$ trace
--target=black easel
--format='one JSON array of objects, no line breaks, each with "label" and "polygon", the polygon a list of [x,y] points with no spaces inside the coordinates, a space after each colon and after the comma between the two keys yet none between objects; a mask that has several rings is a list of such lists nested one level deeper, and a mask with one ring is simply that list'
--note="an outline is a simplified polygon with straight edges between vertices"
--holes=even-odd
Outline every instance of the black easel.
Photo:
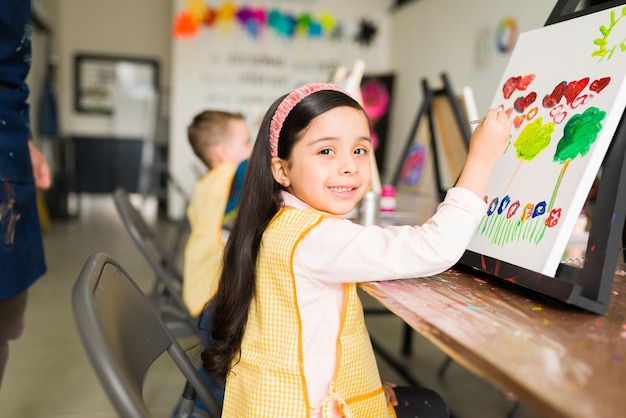
[{"label": "black easel", "polygon": [[469,144],[471,133],[460,107],[458,99],[446,74],[442,72],[441,77],[443,85],[440,89],[435,90],[430,87],[426,79],[422,79],[423,97],[423,101],[415,118],[404,148],[401,155],[402,161],[398,165],[391,184],[398,186],[404,160],[408,155],[410,148],[414,141],[419,125],[424,115],[428,117],[430,137],[430,143],[433,159],[437,190],[440,200],[443,200],[447,189],[442,181],[439,163],[439,156],[441,152],[438,148],[436,140],[436,134],[432,108],[433,100],[437,97],[444,97],[449,100],[459,129],[466,145]]},{"label": "black easel", "polygon": [[615,7],[626,3],[624,0],[585,1],[586,4],[593,4],[582,8],[584,9],[576,10],[581,0],[558,0],[557,3],[553,9],[544,26],[545,26],[572,19],[599,11]]},{"label": "black easel", "polygon": [[[470,251],[466,251],[460,262],[462,266],[469,266],[492,275],[503,278],[543,294],[598,314],[604,314],[608,306],[621,242],[624,231],[624,223],[626,215],[626,139],[626,112],[622,117],[603,162],[596,203],[592,218],[585,259],[582,269],[562,263],[558,268],[554,278]],[[625,4],[625,0],[611,1],[579,11],[574,11],[579,2],[574,0],[559,0],[545,25],[552,24]]]}]

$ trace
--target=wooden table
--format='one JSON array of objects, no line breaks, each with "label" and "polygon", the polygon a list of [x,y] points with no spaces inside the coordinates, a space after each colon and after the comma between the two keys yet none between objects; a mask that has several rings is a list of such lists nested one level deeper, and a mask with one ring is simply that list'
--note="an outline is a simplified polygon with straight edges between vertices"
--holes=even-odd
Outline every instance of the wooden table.
[{"label": "wooden table", "polygon": [[480,275],[465,269],[453,269],[429,278],[414,279],[362,284],[363,289],[455,360],[504,391],[513,393],[521,402],[546,417],[575,417],[594,418],[626,416],[626,276],[625,267],[621,260],[616,270],[613,293],[606,315],[598,316],[548,298],[497,278]]}]

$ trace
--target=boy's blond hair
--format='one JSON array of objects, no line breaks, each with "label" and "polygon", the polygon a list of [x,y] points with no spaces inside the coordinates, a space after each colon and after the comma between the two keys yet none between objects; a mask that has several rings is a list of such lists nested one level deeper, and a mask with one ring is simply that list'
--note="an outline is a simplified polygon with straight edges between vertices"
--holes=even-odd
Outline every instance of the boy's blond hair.
[{"label": "boy's blond hair", "polygon": [[205,159],[205,150],[228,139],[228,125],[231,120],[245,120],[244,116],[238,112],[230,112],[218,110],[205,110],[196,115],[187,129],[188,140],[195,154],[208,165],[208,163]]}]

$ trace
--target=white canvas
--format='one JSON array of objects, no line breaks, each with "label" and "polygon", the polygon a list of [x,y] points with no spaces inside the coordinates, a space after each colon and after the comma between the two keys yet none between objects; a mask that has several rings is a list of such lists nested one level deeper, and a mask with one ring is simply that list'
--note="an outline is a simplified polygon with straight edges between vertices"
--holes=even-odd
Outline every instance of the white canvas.
[{"label": "white canvas", "polygon": [[599,169],[626,106],[626,5],[580,17],[521,34],[490,106],[509,111],[513,123],[510,145],[497,164],[486,197],[489,207],[468,247],[472,251],[553,277],[595,177]]}]

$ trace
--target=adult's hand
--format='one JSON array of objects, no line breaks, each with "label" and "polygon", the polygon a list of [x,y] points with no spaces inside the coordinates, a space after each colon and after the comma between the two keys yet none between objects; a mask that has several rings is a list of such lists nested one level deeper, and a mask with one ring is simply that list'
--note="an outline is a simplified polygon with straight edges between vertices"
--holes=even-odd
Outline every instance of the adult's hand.
[{"label": "adult's hand", "polygon": [[35,145],[31,139],[28,143],[35,183],[35,187],[39,190],[46,190],[50,188],[51,184],[51,174],[49,165],[41,151]]}]

